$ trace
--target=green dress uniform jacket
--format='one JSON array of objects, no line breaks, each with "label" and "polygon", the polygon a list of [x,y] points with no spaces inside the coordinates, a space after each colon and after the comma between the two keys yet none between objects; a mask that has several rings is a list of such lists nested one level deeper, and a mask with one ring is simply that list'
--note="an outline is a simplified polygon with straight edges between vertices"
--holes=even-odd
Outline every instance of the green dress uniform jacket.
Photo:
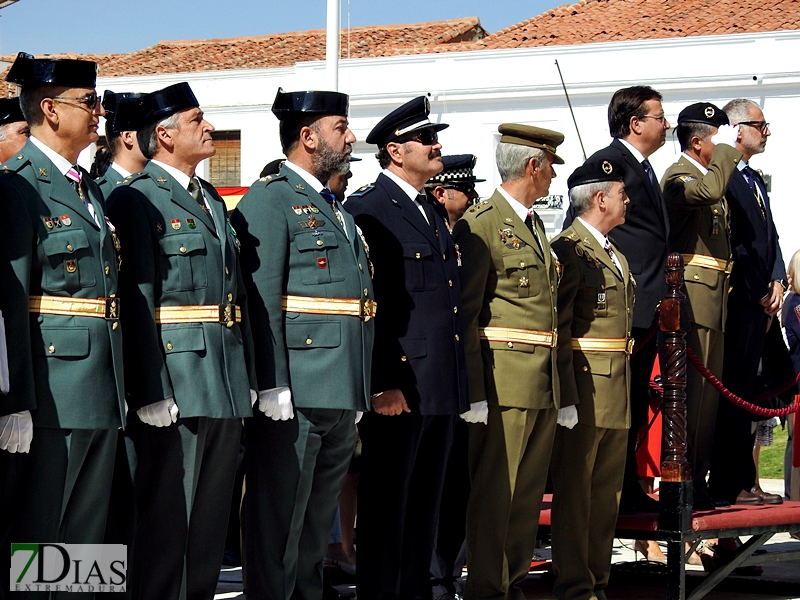
[{"label": "green dress uniform jacket", "polygon": [[623,269],[621,274],[610,256],[586,227],[577,219],[552,241],[552,247],[563,267],[558,296],[559,333],[558,348],[558,364],[561,387],[562,406],[577,404],[579,423],[600,428],[625,429],[630,428],[630,356],[628,351],[595,351],[574,349],[573,343],[599,338],[606,340],[618,340],[624,349],[631,334],[635,284],[624,255],[611,246]]},{"label": "green dress uniform jacket", "polygon": [[[556,312],[557,262],[550,249],[541,219],[535,215],[535,237],[498,191],[492,197],[469,209],[454,228],[454,236],[461,254],[462,308],[466,354],[468,367],[470,399],[472,403],[488,400],[489,404],[530,409],[559,408],[560,400],[554,343],[540,345],[512,340],[515,332],[505,333],[502,328],[533,330],[555,339],[557,332],[557,316]],[[480,330],[491,326],[491,335],[482,336]]]},{"label": "green dress uniform jacket", "polygon": [[[726,144],[717,144],[712,155],[707,174],[703,175],[697,167],[683,155],[666,172],[662,178],[663,192],[669,216],[671,236],[670,243],[672,250],[683,254],[686,265],[684,277],[686,291],[695,323],[717,331],[724,331],[730,272],[731,249],[728,206],[724,196],[731,176],[742,157],[742,153]],[[721,262],[719,268],[690,264],[687,255],[700,255],[714,258]]]},{"label": "green dress uniform jacket", "polygon": [[[249,389],[255,389],[252,345],[245,292],[238,257],[238,240],[227,218],[224,203],[211,185],[200,180],[212,214],[207,214],[185,189],[162,168],[150,161],[141,172],[133,175],[114,190],[107,202],[110,219],[115,225],[122,244],[122,286],[129,301],[123,321],[132,333],[124,339],[131,358],[125,362],[129,409],[133,410],[173,397],[182,417],[238,418],[252,415]],[[156,314],[159,310],[190,306],[219,307],[219,320],[196,322],[189,316],[181,323],[156,323]],[[240,308],[241,321],[227,324],[223,312],[233,304]]]},{"label": "green dress uniform jacket", "polygon": [[100,222],[98,226],[74,187],[38,147],[29,141],[18,154],[1,167],[0,192],[4,208],[4,230],[0,244],[3,251],[2,308],[9,344],[10,393],[0,399],[0,415],[31,409],[34,426],[67,429],[116,429],[125,423],[122,348],[122,333],[118,320],[88,316],[29,313],[29,296],[93,299],[113,298],[117,293],[117,262],[114,237],[107,224],[101,192],[86,172],[82,173],[84,189]]},{"label": "green dress uniform jacket", "polygon": [[284,311],[282,301],[285,296],[313,299],[351,299],[369,306],[374,297],[366,246],[350,214],[340,208],[347,235],[330,205],[289,167],[283,167],[278,175],[265,177],[254,183],[237,206],[232,218],[243,244],[242,263],[248,285],[259,391],[285,386],[291,389],[295,407],[369,411],[371,357],[374,335],[374,320],[351,315],[319,314]]},{"label": "green dress uniform jacket", "polygon": [[105,173],[100,177],[95,180],[105,199],[108,199],[111,193],[117,186],[122,184],[126,178],[111,166],[109,166]]}]

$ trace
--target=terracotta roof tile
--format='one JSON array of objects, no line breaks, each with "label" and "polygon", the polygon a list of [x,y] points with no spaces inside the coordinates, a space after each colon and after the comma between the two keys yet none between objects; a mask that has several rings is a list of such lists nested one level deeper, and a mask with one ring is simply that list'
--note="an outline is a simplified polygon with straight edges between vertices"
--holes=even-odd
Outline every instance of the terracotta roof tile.
[{"label": "terracotta roof tile", "polygon": [[575,44],[595,42],[634,40],[722,34],[747,33],[800,29],[800,0],[582,0],[577,3],[560,6],[479,40],[476,45],[491,49]]}]

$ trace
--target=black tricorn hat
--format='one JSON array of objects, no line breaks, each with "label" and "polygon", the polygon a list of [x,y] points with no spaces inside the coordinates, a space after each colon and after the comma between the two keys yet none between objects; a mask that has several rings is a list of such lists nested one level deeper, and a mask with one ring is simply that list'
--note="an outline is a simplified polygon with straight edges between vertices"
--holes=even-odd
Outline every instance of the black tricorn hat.
[{"label": "black tricorn hat", "polygon": [[623,181],[625,173],[623,165],[609,156],[597,155],[593,155],[573,172],[568,179],[568,188],[570,189],[585,184],[618,181]]},{"label": "black tricorn hat", "polygon": [[349,96],[343,93],[328,91],[306,91],[286,92],[280,87],[273,102],[272,111],[279,120],[281,120],[291,115],[304,114],[334,115],[347,117],[349,108]]},{"label": "black tricorn hat", "polygon": [[678,116],[678,124],[687,123],[700,123],[718,127],[722,125],[729,125],[730,121],[726,113],[712,103],[704,102],[693,104],[683,109]]},{"label": "black tricorn hat", "polygon": [[188,83],[181,82],[142,96],[138,101],[139,117],[136,126],[137,130],[155,122],[159,122],[173,114],[186,109],[199,107],[199,103]]},{"label": "black tricorn hat", "polygon": [[26,120],[21,110],[18,96],[10,98],[0,98],[0,125],[5,125]]},{"label": "black tricorn hat", "polygon": [[388,143],[410,132],[423,129],[432,129],[438,132],[450,126],[448,124],[431,122],[428,117],[430,112],[430,104],[426,96],[419,96],[406,103],[394,110],[382,119],[371,131],[366,138],[366,142],[382,148]]},{"label": "black tricorn hat", "polygon": [[6,77],[7,81],[23,86],[36,85],[52,85],[79,88],[94,88],[96,84],[97,70],[97,63],[91,61],[71,59],[38,59],[27,53],[19,52]]},{"label": "black tricorn hat", "polygon": [[107,115],[105,116],[107,128],[111,133],[119,133],[123,131],[131,131],[136,129],[141,117],[140,106],[138,100],[146,94],[140,93],[120,93],[107,90],[103,94],[102,103]]},{"label": "black tricorn hat", "polygon": [[470,154],[461,154],[459,155],[452,155],[442,156],[443,170],[428,181],[425,185],[435,185],[483,182],[487,180],[474,177],[473,170],[477,161],[477,156]]}]

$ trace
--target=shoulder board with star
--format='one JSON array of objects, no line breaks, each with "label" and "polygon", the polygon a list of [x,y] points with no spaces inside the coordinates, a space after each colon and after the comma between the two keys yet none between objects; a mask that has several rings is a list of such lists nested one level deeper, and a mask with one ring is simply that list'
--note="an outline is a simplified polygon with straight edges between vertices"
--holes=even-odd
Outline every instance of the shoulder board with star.
[{"label": "shoulder board with star", "polygon": [[486,211],[493,206],[490,201],[486,199],[479,202],[468,209],[465,215],[472,215],[475,219],[482,214],[485,214]]},{"label": "shoulder board with star", "polygon": [[122,182],[117,182],[117,185],[129,185],[136,181],[151,178],[148,174],[143,171],[139,171],[141,172],[134,173],[122,180]]},{"label": "shoulder board with star", "polygon": [[368,184],[363,186],[351,194],[349,194],[348,198],[355,197],[360,197],[369,193],[375,188],[374,184]]},{"label": "shoulder board with star", "polygon": [[24,155],[20,153],[16,156],[8,159],[0,168],[0,172],[7,174],[15,173],[22,169],[26,165],[30,162]]},{"label": "shoulder board with star", "polygon": [[272,174],[259,178],[251,187],[257,186],[255,185],[259,184],[263,184],[267,186],[277,181],[286,181],[287,179],[286,175],[276,174]]},{"label": "shoulder board with star", "polygon": [[573,230],[571,231],[562,231],[558,236],[558,240],[566,242],[571,242],[575,243],[580,241],[580,236]]}]

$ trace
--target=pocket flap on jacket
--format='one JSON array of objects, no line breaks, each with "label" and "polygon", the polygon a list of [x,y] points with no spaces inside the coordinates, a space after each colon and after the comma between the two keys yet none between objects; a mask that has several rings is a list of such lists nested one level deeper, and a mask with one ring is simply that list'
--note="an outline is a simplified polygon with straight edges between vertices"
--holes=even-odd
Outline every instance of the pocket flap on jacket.
[{"label": "pocket flap on jacket", "polygon": [[320,230],[324,235],[314,235],[313,232],[301,232],[296,234],[294,238],[295,243],[299,251],[317,250],[338,247],[338,241],[333,231],[324,231]]},{"label": "pocket flap on jacket", "polygon": [[88,356],[90,344],[89,329],[82,327],[40,327],[42,344],[38,349],[35,343],[32,348],[37,355],[59,358],[82,358]]},{"label": "pocket flap on jacket", "polygon": [[197,324],[181,325],[162,325],[161,332],[162,344],[167,354],[186,352],[199,352],[204,351],[206,347],[205,343],[203,325],[198,323]]},{"label": "pocket flap on jacket", "polygon": [[430,245],[426,244],[403,243],[402,246],[404,258],[420,259],[432,255],[432,249]]},{"label": "pocket flap on jacket", "polygon": [[74,253],[76,250],[89,248],[89,243],[88,238],[84,230],[76,227],[70,228],[66,231],[60,231],[57,233],[51,233],[41,238],[40,239],[43,250],[49,256]]},{"label": "pocket flap on jacket", "polygon": [[427,344],[425,338],[408,338],[400,340],[401,346],[407,358],[422,358],[427,356]]},{"label": "pocket flap on jacket", "polygon": [[586,353],[585,356],[592,374],[609,376],[611,373],[611,357],[602,355],[598,355]]},{"label": "pocket flap on jacket", "polygon": [[286,330],[286,339],[287,347],[292,349],[309,348],[333,348],[341,346],[341,327],[339,322],[333,321],[315,322],[311,321],[301,322],[296,321],[294,322],[286,322],[285,326]]},{"label": "pocket flap on jacket", "polygon": [[199,233],[178,234],[166,235],[159,240],[160,245],[165,255],[182,255],[204,249],[206,246],[203,235]]},{"label": "pocket flap on jacket", "polygon": [[505,270],[526,269],[531,268],[538,269],[538,265],[533,257],[525,254],[518,253],[518,254],[503,255],[503,265]]}]

